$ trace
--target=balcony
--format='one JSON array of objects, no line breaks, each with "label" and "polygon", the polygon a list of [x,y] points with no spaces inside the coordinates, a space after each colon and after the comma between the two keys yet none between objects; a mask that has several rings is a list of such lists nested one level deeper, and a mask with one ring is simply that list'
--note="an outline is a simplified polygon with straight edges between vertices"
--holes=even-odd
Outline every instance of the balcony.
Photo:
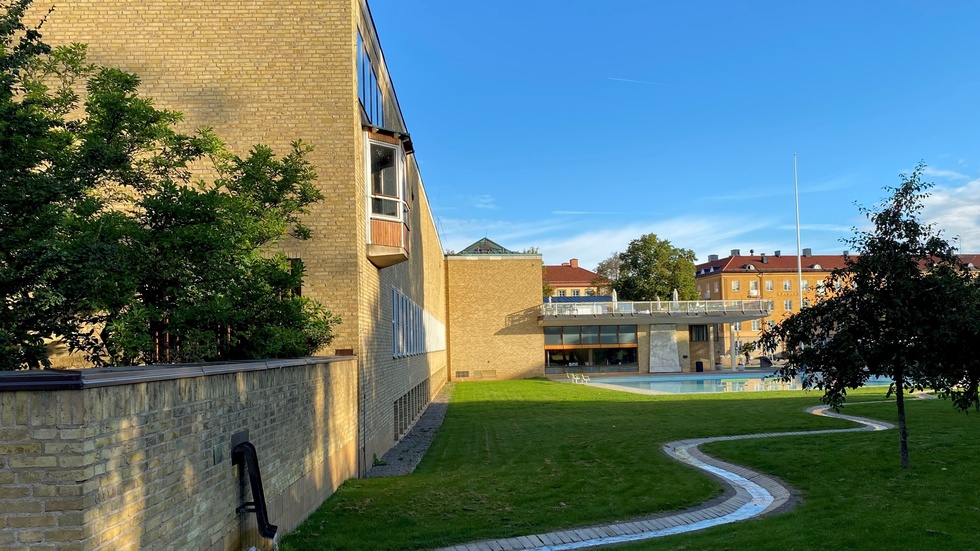
[{"label": "balcony", "polygon": [[699,301],[603,302],[575,303],[544,303],[541,307],[541,313],[538,319],[540,325],[565,325],[571,322],[585,322],[601,324],[626,323],[655,324],[686,323],[706,324],[711,323],[733,323],[763,318],[770,315],[773,309],[773,300],[701,300]]},{"label": "balcony", "polygon": [[367,246],[367,257],[377,268],[384,268],[408,260],[409,254],[409,231],[407,226],[400,221],[379,219],[372,217],[370,221],[370,241]]}]

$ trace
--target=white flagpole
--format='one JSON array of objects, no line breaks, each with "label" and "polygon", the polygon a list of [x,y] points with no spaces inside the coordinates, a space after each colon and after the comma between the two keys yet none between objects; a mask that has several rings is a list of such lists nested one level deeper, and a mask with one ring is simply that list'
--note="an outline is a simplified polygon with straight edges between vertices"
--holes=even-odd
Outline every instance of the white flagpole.
[{"label": "white flagpole", "polygon": [[799,309],[802,310],[803,306],[802,271],[802,254],[800,232],[799,196],[797,169],[797,156],[794,152],[794,177],[795,197],[796,219],[797,257],[799,299]]}]

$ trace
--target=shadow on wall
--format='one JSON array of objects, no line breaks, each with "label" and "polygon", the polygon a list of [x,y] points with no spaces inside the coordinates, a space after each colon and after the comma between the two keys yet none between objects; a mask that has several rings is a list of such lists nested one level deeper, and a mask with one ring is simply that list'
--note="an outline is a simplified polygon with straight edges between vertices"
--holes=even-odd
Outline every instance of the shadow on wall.
[{"label": "shadow on wall", "polygon": [[542,331],[538,324],[538,317],[541,311],[539,307],[533,307],[508,314],[505,319],[505,326],[499,330],[495,332],[495,335],[528,335],[541,333]]}]

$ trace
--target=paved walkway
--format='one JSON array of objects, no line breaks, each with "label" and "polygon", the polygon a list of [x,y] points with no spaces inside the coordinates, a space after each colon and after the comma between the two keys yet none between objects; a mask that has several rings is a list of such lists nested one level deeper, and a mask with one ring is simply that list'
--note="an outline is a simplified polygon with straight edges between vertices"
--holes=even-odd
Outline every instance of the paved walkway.
[{"label": "paved walkway", "polygon": [[740,466],[720,461],[701,452],[699,446],[708,442],[864,431],[876,431],[894,428],[891,424],[864,418],[834,413],[826,406],[816,406],[806,410],[812,414],[849,420],[862,425],[856,428],[827,430],[768,433],[684,440],[670,442],[663,447],[664,452],[676,460],[707,472],[727,486],[725,495],[694,508],[657,517],[504,539],[480,541],[443,548],[436,551],[512,551],[519,550],[558,551],[584,549],[638,541],[704,529],[772,513],[791,505],[791,491],[776,479]]}]

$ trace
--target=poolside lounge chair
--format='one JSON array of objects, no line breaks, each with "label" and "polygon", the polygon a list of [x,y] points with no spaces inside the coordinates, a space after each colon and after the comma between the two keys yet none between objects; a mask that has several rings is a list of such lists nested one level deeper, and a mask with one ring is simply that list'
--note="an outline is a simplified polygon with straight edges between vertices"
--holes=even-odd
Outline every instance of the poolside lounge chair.
[{"label": "poolside lounge chair", "polygon": [[582,380],[582,383],[585,384],[589,383],[591,380],[589,376],[587,375],[583,375],[581,376]]},{"label": "poolside lounge chair", "polygon": [[578,374],[571,374],[571,378],[573,379],[573,383],[584,383],[583,378],[583,376]]}]

